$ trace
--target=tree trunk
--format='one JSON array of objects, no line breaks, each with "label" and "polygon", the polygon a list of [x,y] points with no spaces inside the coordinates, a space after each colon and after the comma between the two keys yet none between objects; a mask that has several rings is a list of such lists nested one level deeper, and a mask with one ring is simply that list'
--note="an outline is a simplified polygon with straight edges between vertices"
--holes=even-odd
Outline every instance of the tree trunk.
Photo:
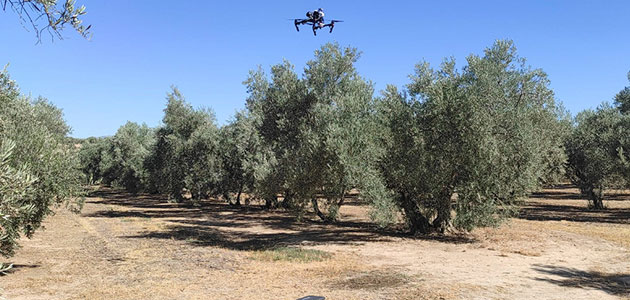
[{"label": "tree trunk", "polygon": [[426,217],[421,214],[414,200],[409,197],[405,194],[401,192],[401,201],[403,210],[407,219],[409,223],[410,228],[409,229],[411,234],[422,233],[429,233],[432,229],[431,225]]},{"label": "tree trunk", "polygon": [[277,196],[272,196],[274,197],[269,197],[265,198],[265,208],[268,209],[276,208],[278,203]]},{"label": "tree trunk", "polygon": [[285,209],[290,209],[294,206],[292,204],[293,198],[293,196],[291,192],[287,190],[283,195],[283,200],[280,204],[281,207]]},{"label": "tree trunk", "polygon": [[591,188],[589,191],[589,197],[592,203],[592,208],[597,209],[603,209],[605,208],[603,204],[603,190],[604,190],[602,186],[598,187],[600,188]]},{"label": "tree trunk", "polygon": [[451,201],[450,196],[442,195],[439,200],[438,206],[437,217],[433,222],[433,226],[438,232],[443,233],[448,230],[451,226]]},{"label": "tree trunk", "polygon": [[318,205],[318,201],[316,198],[312,198],[311,201],[313,208],[315,212],[323,221],[328,222],[330,221],[330,218],[323,213],[319,208]]},{"label": "tree trunk", "polygon": [[341,192],[339,196],[340,198],[340,199],[337,203],[337,207],[339,208],[343,205],[345,201],[345,197],[346,193],[345,192],[345,187]]},{"label": "tree trunk", "polygon": [[335,220],[338,220],[339,216],[339,212],[342,205],[344,204],[345,200],[344,196],[342,193],[341,198],[337,203],[336,201],[336,207],[337,211],[335,216],[334,217]]},{"label": "tree trunk", "polygon": [[237,206],[241,206],[241,203],[240,199],[242,191],[242,188],[240,188],[237,195],[235,205]]}]

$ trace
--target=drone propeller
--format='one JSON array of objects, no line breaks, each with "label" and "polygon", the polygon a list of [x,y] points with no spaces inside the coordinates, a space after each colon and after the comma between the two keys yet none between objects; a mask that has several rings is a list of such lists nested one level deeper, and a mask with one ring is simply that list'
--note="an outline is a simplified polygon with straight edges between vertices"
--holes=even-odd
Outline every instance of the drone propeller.
[{"label": "drone propeller", "polygon": [[333,29],[334,29],[335,23],[339,22],[343,22],[343,20],[331,20],[331,23],[329,25],[330,28],[329,33],[332,33]]},{"label": "drone propeller", "polygon": [[299,33],[299,25],[301,25],[305,23],[303,22],[307,19],[294,18],[296,19],[286,19],[288,20],[292,20],[294,23],[296,29]]}]

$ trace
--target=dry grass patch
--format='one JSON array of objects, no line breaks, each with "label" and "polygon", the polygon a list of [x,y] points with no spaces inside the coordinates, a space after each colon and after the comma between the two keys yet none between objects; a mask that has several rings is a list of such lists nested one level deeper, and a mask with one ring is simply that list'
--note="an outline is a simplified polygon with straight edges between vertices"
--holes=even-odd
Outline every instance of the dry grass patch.
[{"label": "dry grass patch", "polygon": [[410,279],[407,275],[393,271],[382,271],[374,270],[374,271],[355,273],[349,273],[344,279],[334,281],[331,285],[338,288],[358,290],[376,290],[390,288],[395,288],[401,286],[410,282]]},{"label": "dry grass patch", "polygon": [[320,262],[329,259],[332,255],[324,251],[313,249],[306,249],[294,247],[279,247],[271,249],[256,251],[250,257],[255,260],[266,261],[278,261],[299,262],[303,263],[312,262]]},{"label": "dry grass patch", "polygon": [[434,285],[429,285],[425,283],[417,283],[415,284],[411,284],[407,287],[399,289],[393,293],[390,299],[403,300],[441,300],[462,299],[464,294],[474,291],[478,292],[482,289],[478,286],[474,285],[457,283],[458,284],[446,284],[438,286]]}]

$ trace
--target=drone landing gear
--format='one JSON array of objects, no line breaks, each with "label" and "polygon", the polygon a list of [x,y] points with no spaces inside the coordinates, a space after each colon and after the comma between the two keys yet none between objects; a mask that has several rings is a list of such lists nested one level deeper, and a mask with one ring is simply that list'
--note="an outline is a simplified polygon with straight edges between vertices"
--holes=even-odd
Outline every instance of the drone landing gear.
[{"label": "drone landing gear", "polygon": [[300,22],[298,20],[294,20],[294,24],[297,31],[299,32],[299,28]]}]

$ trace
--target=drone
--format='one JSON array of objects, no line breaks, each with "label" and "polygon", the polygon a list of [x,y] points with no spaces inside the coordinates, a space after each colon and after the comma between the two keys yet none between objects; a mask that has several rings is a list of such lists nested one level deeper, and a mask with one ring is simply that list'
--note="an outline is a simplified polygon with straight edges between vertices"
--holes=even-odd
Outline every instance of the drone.
[{"label": "drone", "polygon": [[331,20],[331,22],[327,24],[325,23],[323,10],[320,8],[314,11],[309,11],[306,13],[307,19],[293,19],[296,30],[299,32],[299,26],[307,24],[312,26],[313,33],[316,37],[318,29],[322,29],[326,27],[330,28],[329,32],[332,33],[333,29],[334,29],[335,23],[342,22],[344,20]]}]

